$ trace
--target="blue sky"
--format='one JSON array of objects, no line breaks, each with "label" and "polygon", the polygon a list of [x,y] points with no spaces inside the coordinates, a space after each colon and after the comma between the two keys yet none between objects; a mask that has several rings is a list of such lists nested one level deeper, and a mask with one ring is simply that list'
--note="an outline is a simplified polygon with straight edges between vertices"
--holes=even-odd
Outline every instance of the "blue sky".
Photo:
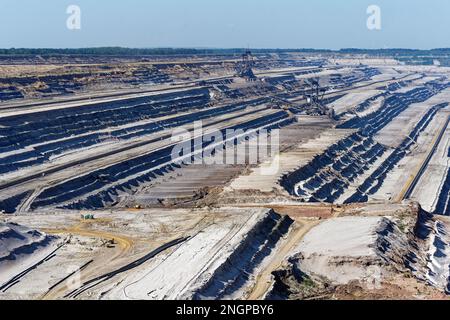
[{"label": "blue sky", "polygon": [[[370,48],[426,48],[450,47],[450,1],[446,0],[68,0],[0,0],[0,48],[21,47],[51,47],[64,48],[110,46],[143,47],[203,47],[298,48],[325,48],[336,49],[349,47]],[[369,31],[366,26],[367,8],[371,3],[381,7],[382,29],[378,31]],[[66,8],[73,3],[81,8],[81,30],[71,31],[66,28]]]}]

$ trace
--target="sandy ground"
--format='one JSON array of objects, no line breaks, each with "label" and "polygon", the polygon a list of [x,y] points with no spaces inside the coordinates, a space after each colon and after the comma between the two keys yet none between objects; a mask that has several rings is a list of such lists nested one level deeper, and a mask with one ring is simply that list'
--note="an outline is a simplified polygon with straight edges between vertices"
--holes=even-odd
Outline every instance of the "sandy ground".
[{"label": "sandy ground", "polygon": [[[436,115],[424,132],[420,135],[416,145],[411,153],[407,154],[387,176],[382,186],[373,197],[375,199],[383,199],[390,198],[396,201],[400,201],[410,183],[412,183],[413,178],[418,174],[425,160],[430,153],[433,146],[446,121],[449,114],[447,110],[442,110],[436,114]],[[436,185],[432,184],[427,184],[430,188],[429,190],[423,189],[424,194],[430,196],[430,200],[434,202],[439,194],[438,192],[433,198],[432,192],[436,191]],[[436,178],[442,180],[444,176],[436,176]],[[439,174],[443,172],[435,172]],[[401,188],[398,186],[405,186]]]},{"label": "sandy ground", "polygon": [[450,159],[448,156],[450,145],[450,128],[447,129],[443,137],[426,170],[420,180],[411,197],[411,200],[418,201],[426,211],[433,212],[436,208],[439,194],[449,170],[450,166]]},{"label": "sandy ground", "polygon": [[62,66],[54,65],[0,65],[0,75],[8,77],[15,77],[22,76],[25,74],[29,75],[46,73],[57,70]]},{"label": "sandy ground", "polygon": [[266,266],[258,276],[254,285],[249,292],[247,299],[250,300],[258,300],[263,299],[269,290],[273,283],[273,272],[281,268],[290,254],[309,231],[320,223],[320,220],[316,219],[303,219],[297,218],[296,223],[289,235],[289,239],[280,248],[274,256],[270,259],[270,263]]},{"label": "sandy ground", "polygon": [[[323,131],[295,147],[290,151],[282,152],[276,162],[268,162],[255,169],[248,175],[244,175],[240,176],[231,182],[229,187],[225,188],[225,192],[237,190],[257,190],[263,192],[269,192],[276,188],[282,190],[278,183],[281,177],[286,173],[294,171],[303,166],[313,159],[317,155],[321,153],[330,145],[353,133],[353,130],[343,130],[329,129]],[[274,170],[268,170],[272,168]]]},{"label": "sandy ground", "polygon": [[[409,180],[409,176],[427,154],[430,144],[441,126],[445,111],[438,114],[427,129],[420,137],[416,149],[402,160],[397,168],[391,172],[383,186],[373,198],[373,203],[344,206],[328,204],[303,205],[287,194],[278,182],[284,174],[297,170],[333,144],[355,131],[332,129],[335,124],[320,117],[298,116],[298,123],[282,129],[281,152],[275,170],[269,171],[271,162],[249,167],[227,184],[209,195],[208,201],[192,203],[204,207],[183,209],[156,207],[145,209],[116,209],[96,211],[94,220],[85,220],[80,217],[81,212],[48,209],[30,214],[0,215],[3,222],[16,222],[58,237],[60,241],[67,240],[58,252],[0,294],[0,298],[58,299],[82,287],[83,283],[133,263],[171,241],[182,238],[182,242],[161,251],[153,257],[82,292],[76,299],[189,299],[202,292],[201,298],[215,298],[207,294],[220,292],[221,286],[236,282],[236,288],[223,296],[233,299],[243,298],[262,299],[274,284],[274,271],[285,268],[289,258],[295,257],[299,270],[327,279],[333,284],[348,286],[334,292],[344,298],[348,289],[352,294],[357,291],[352,281],[364,281],[380,271],[387,258],[380,251],[380,246],[389,251],[392,247],[405,246],[403,239],[407,233],[389,224],[405,218],[414,220],[416,212],[407,211],[404,204],[388,204]],[[413,105],[396,118],[377,135],[376,140],[391,147],[397,146],[431,106],[449,100],[450,89],[423,103]],[[430,227],[432,236],[423,241],[429,255],[429,281],[444,288],[448,277],[448,240],[449,229],[436,221]],[[425,209],[432,208],[437,185],[449,166],[447,156],[449,135],[448,130],[412,198],[423,203]],[[381,65],[384,73],[368,82],[388,81],[406,74],[426,70],[435,74],[444,73],[446,69],[397,67],[394,62],[381,59],[369,61],[373,66]],[[375,84],[366,88],[355,90],[333,103],[336,113],[343,113],[370,97],[380,93]],[[38,168],[44,169],[126,144],[118,141],[58,157]],[[278,225],[262,228],[272,208],[284,219],[287,214],[295,221],[285,235],[269,246],[268,241],[278,234]],[[75,168],[78,174],[150,151],[148,146],[125,153],[119,160],[119,155]],[[70,177],[71,173],[38,178],[30,184],[20,186],[21,190],[35,189],[40,193],[42,185],[56,183]],[[0,282],[6,281],[33,263],[45,257],[48,251],[30,256],[20,267],[14,266],[1,274]],[[228,115],[221,118],[228,125],[277,112],[264,106],[256,107],[254,114],[228,121]],[[338,202],[354,192],[359,184],[383,162],[388,153],[352,184]],[[253,263],[243,282],[239,283],[239,273],[234,270],[236,263],[247,259]],[[190,190],[189,181],[171,182],[160,193]],[[2,177],[5,181],[32,173],[37,167]],[[381,104],[381,98],[360,115],[377,110]],[[416,285],[396,277],[392,285]],[[150,145],[151,150],[167,145],[167,141],[160,141]],[[422,84],[437,77],[431,75],[408,88]],[[208,173],[199,183],[199,187],[208,186]],[[348,59],[338,63],[353,64],[361,60]],[[289,68],[273,72],[291,72],[302,69]],[[76,107],[76,103],[46,107]],[[334,74],[337,70],[325,70],[321,75]],[[4,115],[13,114],[11,110],[4,110]],[[260,73],[272,76],[272,71]],[[180,175],[179,181],[189,176]],[[396,291],[385,291],[386,296]],[[35,112],[32,108],[22,112]],[[6,190],[0,197],[9,195]],[[262,232],[265,238],[257,239]]]},{"label": "sandy ground", "polygon": [[382,92],[378,90],[364,90],[360,92],[351,93],[346,95],[340,99],[334,102],[330,105],[334,110],[337,116],[344,113],[351,109],[355,107],[366,100]]},{"label": "sandy ground", "polygon": [[[242,243],[253,229],[269,215],[269,209],[250,208],[244,209],[225,208],[213,210],[137,210],[97,213],[93,221],[84,221],[72,213],[62,211],[59,215],[44,213],[39,215],[8,217],[9,222],[22,222],[32,226],[39,225],[47,232],[70,240],[50,260],[46,261],[28,274],[4,293],[0,297],[16,299],[20,298],[47,299],[59,298],[80,286],[80,283],[100,275],[117,269],[143,256],[155,248],[179,237],[190,237],[187,241],[158,255],[141,265],[115,277],[111,281],[107,281],[86,292],[78,298],[131,299],[177,299],[191,297],[195,291],[203,286],[216,269],[221,267]],[[70,273],[85,265],[93,260],[86,268],[64,280]],[[61,280],[65,281],[53,288]],[[17,272],[17,267],[10,270]],[[238,296],[244,295],[243,290]],[[37,255],[32,258],[41,257]]]},{"label": "sandy ground", "polygon": [[382,144],[392,147],[396,147],[412,130],[417,123],[430,108],[441,103],[450,102],[450,89],[447,89],[442,92],[432,97],[423,103],[417,104],[413,104],[394,119],[375,136],[375,139]]},{"label": "sandy ground", "polygon": [[108,299],[143,299],[160,300],[167,299],[171,300],[191,296],[193,291],[202,285],[201,278],[214,271],[214,265],[220,265],[222,259],[226,259],[246,234],[260,218],[261,212],[257,210],[252,214],[234,215],[233,219],[223,222],[218,225],[211,225],[195,235],[170,254],[155,263],[149,265],[128,277],[125,281],[107,293],[104,297]]},{"label": "sandy ground", "polygon": [[59,246],[57,238],[17,224],[7,223],[0,223],[0,285],[4,284],[16,274],[26,270],[46,257]]}]

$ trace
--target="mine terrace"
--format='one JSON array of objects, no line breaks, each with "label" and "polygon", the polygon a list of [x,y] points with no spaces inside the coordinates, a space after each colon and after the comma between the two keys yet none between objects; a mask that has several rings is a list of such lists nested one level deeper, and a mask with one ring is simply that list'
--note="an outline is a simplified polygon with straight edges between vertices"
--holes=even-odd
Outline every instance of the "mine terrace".
[{"label": "mine terrace", "polygon": [[[242,51],[232,53],[165,55],[0,55],[0,299],[267,299],[446,298],[450,291],[450,144],[450,67],[409,64],[390,56],[351,53]],[[263,133],[268,136],[272,148],[278,150],[276,170],[268,170],[271,158],[240,162],[175,161],[171,153],[180,141],[209,151],[215,146],[212,139],[202,139],[204,134],[240,130],[248,135],[243,139],[234,138],[205,156],[225,157],[243,143],[254,154],[261,145]],[[175,143],[173,133],[182,129],[191,134]],[[199,154],[187,152],[183,157],[194,161]],[[194,131],[199,121],[204,131]],[[275,133],[280,137],[273,146]]]}]

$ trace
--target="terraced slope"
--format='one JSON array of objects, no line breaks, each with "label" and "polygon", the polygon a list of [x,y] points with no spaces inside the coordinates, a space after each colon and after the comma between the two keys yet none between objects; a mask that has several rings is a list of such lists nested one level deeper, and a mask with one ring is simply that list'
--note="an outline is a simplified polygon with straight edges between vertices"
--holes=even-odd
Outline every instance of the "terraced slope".
[{"label": "terraced slope", "polygon": [[[31,209],[48,206],[60,206],[71,209],[96,208],[113,205],[118,199],[119,193],[132,193],[137,187],[150,182],[158,176],[164,175],[167,172],[179,167],[179,164],[172,157],[173,146],[168,146],[145,155],[124,161],[117,164],[93,171],[88,174],[77,177],[51,187],[43,191],[32,204]],[[230,129],[237,130],[241,130],[270,129],[274,127],[285,125],[292,121],[284,111],[274,113],[221,130],[224,137],[225,131]],[[201,144],[205,151],[216,147],[210,142],[205,142]],[[193,155],[189,154],[184,156],[186,160],[192,158]],[[197,143],[193,139],[191,143]],[[237,143],[236,139],[233,143]]]},{"label": "terraced slope", "polygon": [[[336,201],[355,180],[370,169],[375,162],[387,152],[388,148],[372,140],[374,135],[382,129],[403,111],[413,104],[425,101],[448,86],[448,82],[444,84],[432,82],[425,86],[411,90],[406,93],[396,93],[385,99],[384,103],[378,110],[363,117],[356,116],[337,127],[343,129],[356,129],[356,133],[332,146],[322,154],[315,157],[308,165],[286,175],[281,179],[280,184],[292,195],[299,197],[301,201],[310,202],[325,202],[332,203]],[[366,192],[375,192],[383,182],[383,178],[406,153],[409,148],[416,142],[419,135],[428,125],[439,109],[448,105],[443,104],[432,107],[416,126],[409,136],[366,181],[356,193],[346,201],[350,202],[368,201]]]},{"label": "terraced slope", "polygon": [[102,103],[69,109],[64,109],[9,117],[0,119],[0,174],[7,173],[22,168],[43,163],[56,156],[66,152],[84,148],[114,139],[121,139],[126,140],[153,133],[175,125],[180,125],[209,117],[216,113],[221,114],[244,107],[235,105],[225,107],[221,109],[204,111],[189,116],[185,115],[165,120],[152,120],[159,118],[171,116],[191,110],[196,110],[206,109],[210,100],[209,91],[204,89],[181,92],[114,102]]}]

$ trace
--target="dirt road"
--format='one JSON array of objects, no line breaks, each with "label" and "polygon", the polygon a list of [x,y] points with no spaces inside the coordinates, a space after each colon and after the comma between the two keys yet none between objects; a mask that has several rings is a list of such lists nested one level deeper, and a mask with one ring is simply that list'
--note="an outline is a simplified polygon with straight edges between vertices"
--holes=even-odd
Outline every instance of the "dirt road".
[{"label": "dirt road", "polygon": [[277,251],[276,255],[272,258],[270,263],[259,275],[256,280],[255,286],[252,289],[248,296],[247,300],[258,300],[262,299],[269,289],[272,284],[272,272],[281,268],[284,261],[288,254],[290,254],[295,247],[310,230],[321,222],[320,220],[302,220],[298,219],[290,232],[287,239]]},{"label": "dirt road", "polygon": [[[65,229],[44,229],[43,231],[48,234],[69,235],[76,235],[86,237],[90,237],[112,241],[110,242],[118,245],[111,249],[111,253],[106,260],[104,254],[99,256],[101,257],[93,258],[93,263],[87,268],[82,271],[80,277],[81,282],[105,271],[104,266],[111,266],[113,262],[126,256],[133,247],[134,241],[127,237],[120,235],[102,231],[91,230],[87,228],[90,224],[89,222],[82,222],[72,227]],[[55,287],[42,296],[41,299],[48,300],[52,300],[60,298],[69,290],[68,285],[71,278],[70,276],[67,280]]]}]

